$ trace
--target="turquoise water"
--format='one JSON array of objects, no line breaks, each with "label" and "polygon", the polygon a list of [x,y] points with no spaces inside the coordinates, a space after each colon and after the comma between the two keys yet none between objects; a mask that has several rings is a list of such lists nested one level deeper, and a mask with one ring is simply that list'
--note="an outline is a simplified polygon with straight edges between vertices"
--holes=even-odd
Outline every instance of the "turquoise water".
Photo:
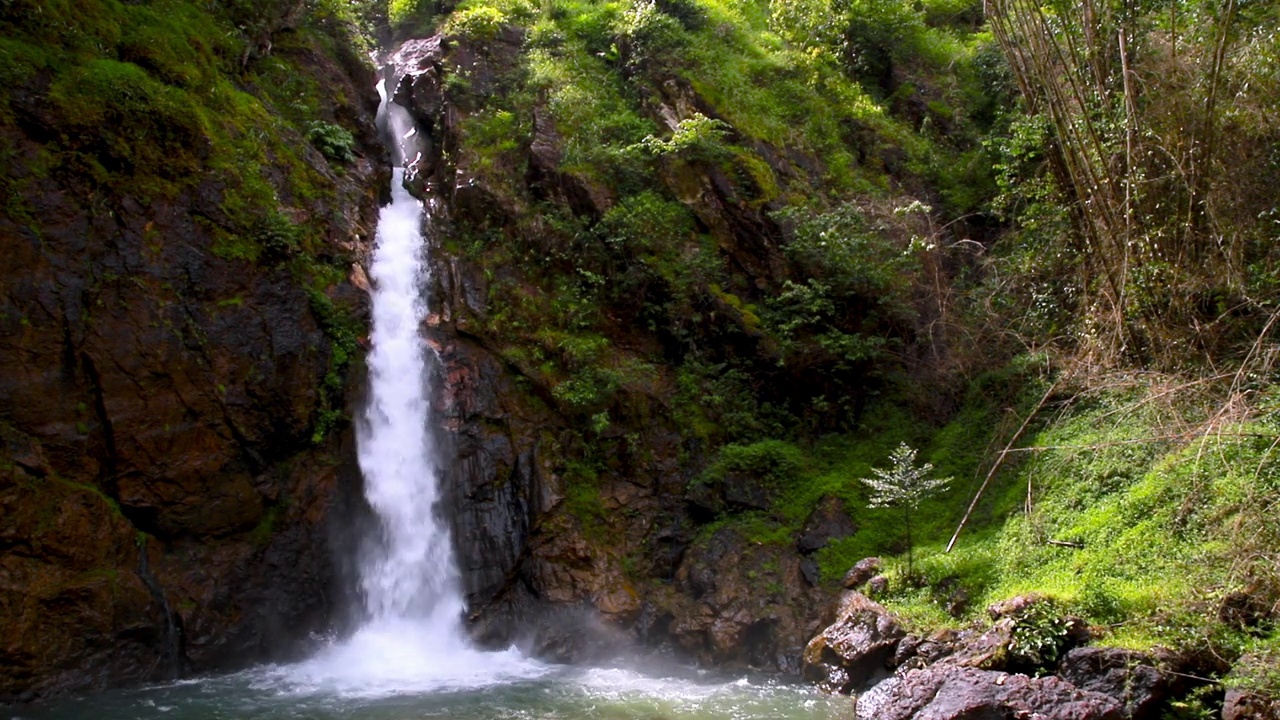
[{"label": "turquoise water", "polygon": [[844,719],[853,717],[852,703],[848,697],[827,697],[808,687],[766,678],[729,677],[690,670],[644,673],[622,668],[579,668],[528,663],[525,677],[500,676],[489,682],[480,677],[450,677],[432,687],[421,685],[406,691],[384,685],[335,684],[298,670],[300,666],[268,666],[232,675],[192,680],[9,709],[7,720],[421,720],[440,717],[455,720],[653,720],[732,719],[739,720]]}]

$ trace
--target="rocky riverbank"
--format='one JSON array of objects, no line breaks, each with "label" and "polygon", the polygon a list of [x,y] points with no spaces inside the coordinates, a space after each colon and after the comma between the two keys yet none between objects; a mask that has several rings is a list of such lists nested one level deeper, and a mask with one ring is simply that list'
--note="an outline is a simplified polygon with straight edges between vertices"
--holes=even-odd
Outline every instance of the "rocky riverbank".
[{"label": "rocky riverbank", "polygon": [[803,656],[803,676],[824,690],[854,695],[858,720],[963,720],[969,718],[1043,718],[1047,720],[1155,720],[1176,716],[1182,700],[1193,693],[1214,698],[1207,704],[1220,707],[1222,720],[1268,720],[1280,716],[1280,704],[1247,692],[1223,688],[1202,676],[1194,658],[1169,654],[1150,654],[1090,644],[1098,633],[1077,617],[1062,614],[1048,598],[1036,595],[1020,596],[988,608],[990,622],[958,630],[941,630],[925,635],[909,633],[892,613],[860,591],[883,592],[884,577],[873,574],[880,567],[877,559],[869,558],[850,571],[832,623],[808,643]]}]

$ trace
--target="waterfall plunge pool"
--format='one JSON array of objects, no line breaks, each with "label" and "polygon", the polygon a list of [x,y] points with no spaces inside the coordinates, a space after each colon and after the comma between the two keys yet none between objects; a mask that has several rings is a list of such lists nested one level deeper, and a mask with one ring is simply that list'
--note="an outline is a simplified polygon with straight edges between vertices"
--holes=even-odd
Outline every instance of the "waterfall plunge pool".
[{"label": "waterfall plunge pool", "polygon": [[[346,643],[303,663],[260,667],[230,675],[194,679],[137,689],[116,691],[8,709],[8,720],[423,720],[434,718],[454,720],[852,720],[854,703],[847,697],[822,695],[812,688],[760,677],[736,677],[683,668],[579,667],[541,664],[510,653],[480,653],[444,658],[443,667],[425,668],[418,659],[403,663],[394,650],[382,656],[382,669],[392,668],[391,674],[342,671],[357,667],[348,653],[355,643]],[[377,651],[376,642],[366,650]]]}]

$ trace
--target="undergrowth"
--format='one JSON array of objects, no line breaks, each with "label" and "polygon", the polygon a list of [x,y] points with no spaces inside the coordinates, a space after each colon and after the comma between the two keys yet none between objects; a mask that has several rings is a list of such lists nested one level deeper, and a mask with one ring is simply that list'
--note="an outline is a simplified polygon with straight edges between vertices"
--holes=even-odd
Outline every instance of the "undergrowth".
[{"label": "undergrowth", "polygon": [[915,565],[920,578],[908,578],[901,560],[893,561],[888,605],[921,626],[956,625],[981,617],[989,604],[1020,594],[1040,592],[1087,620],[1102,643],[1144,650],[1160,646],[1194,657],[1209,655],[1230,664],[1243,656],[1229,682],[1275,695],[1280,688],[1269,661],[1276,655],[1275,613],[1280,594],[1280,473],[1276,456],[1280,417],[1273,409],[1280,390],[1273,386],[1255,389],[1248,404],[1228,403],[1209,385],[1179,383],[1163,376],[1121,377],[1113,386],[1072,397],[1042,430],[1015,449],[1026,458],[1013,472],[1004,473],[993,487],[1005,512],[973,525],[950,554],[945,551],[947,534],[917,548]]}]

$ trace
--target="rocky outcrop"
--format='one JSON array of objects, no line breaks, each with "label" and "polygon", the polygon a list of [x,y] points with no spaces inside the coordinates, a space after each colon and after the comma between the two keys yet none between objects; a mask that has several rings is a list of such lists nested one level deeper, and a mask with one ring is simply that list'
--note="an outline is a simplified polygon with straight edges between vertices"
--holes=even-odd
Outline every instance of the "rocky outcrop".
[{"label": "rocky outcrop", "polygon": [[[362,313],[363,293],[342,278],[367,249],[386,175],[372,120],[376,104],[371,72],[300,47],[292,58],[336,99],[325,115],[359,129],[344,167],[333,166],[297,132],[290,131],[324,201],[287,195],[285,170],[265,160],[246,171],[282,198],[275,225],[251,228],[238,216],[224,175],[178,162],[150,178],[141,166],[111,166],[112,153],[130,149],[84,145],[98,160],[68,150],[65,123],[36,84],[23,92],[16,120],[0,118],[6,204],[0,212],[0,438],[0,516],[0,701],[233,667],[294,651],[310,632],[326,628],[335,609],[334,513],[359,487],[350,467],[350,441],[320,418],[344,409],[343,359],[335,349],[333,312]],[[321,283],[302,270],[303,253],[328,279]],[[251,235],[256,260],[232,247]],[[304,248],[291,245],[295,226],[308,228]],[[101,174],[116,172],[129,181],[104,185]]]},{"label": "rocky outcrop", "polygon": [[882,563],[881,559],[876,557],[868,557],[857,562],[845,575],[841,581],[841,587],[850,590],[857,590],[867,583],[881,571]]},{"label": "rocky outcrop", "polygon": [[929,668],[912,670],[881,683],[857,699],[856,714],[859,720],[950,720],[1040,718],[1047,720],[1120,720],[1124,717],[1120,704],[1109,696],[1079,689],[1056,677],[1031,678],[1027,676],[968,668],[937,666]]},{"label": "rocky outcrop", "polygon": [[830,542],[854,535],[857,531],[857,525],[851,520],[843,501],[833,496],[825,496],[810,514],[803,527],[797,542],[798,549],[803,553],[813,553],[823,548]]},{"label": "rocky outcrop", "polygon": [[[829,591],[817,587],[816,567],[791,542],[760,544],[734,531],[697,534],[708,513],[760,510],[776,499],[776,490],[728,480],[716,488],[715,508],[699,510],[690,482],[705,461],[705,449],[677,433],[667,414],[673,380],[657,367],[649,378],[623,383],[608,404],[583,411],[555,392],[556,377],[543,371],[537,337],[517,337],[494,318],[509,309],[490,307],[496,285],[538,298],[549,292],[519,260],[482,267],[447,242],[438,242],[433,255],[432,315],[427,333],[440,358],[439,421],[443,446],[451,448],[447,482],[473,634],[493,646],[518,642],[540,654],[562,660],[596,656],[623,638],[674,646],[704,661],[796,671],[804,644],[820,627]],[[498,237],[533,254],[563,254],[531,219],[562,211],[587,223],[596,222],[619,201],[608,183],[562,166],[567,133],[538,100],[528,112],[530,136],[515,147],[483,156],[467,143],[466,126],[493,109],[489,101],[520,87],[526,44],[521,29],[506,26],[482,41],[450,36],[407,41],[392,55],[391,95],[412,113],[424,150],[408,170],[410,188],[439,200],[439,238]],[[779,232],[762,208],[733,199],[734,183],[710,166],[663,178],[724,247],[751,244],[734,258],[747,265],[752,289],[773,283],[779,256],[770,243]],[[642,334],[624,311],[605,332],[620,355],[652,357],[662,352],[661,339]],[[809,552],[854,530],[835,499],[801,543]],[[689,89],[673,86],[646,101],[673,114],[673,123],[697,109]],[[723,312],[742,314],[726,303]]]},{"label": "rocky outcrop", "polygon": [[1059,665],[1058,676],[1084,690],[1105,694],[1121,703],[1125,717],[1131,720],[1153,720],[1159,717],[1164,705],[1176,688],[1173,677],[1157,669],[1153,660],[1143,654],[1117,648],[1084,647],[1074,649],[1067,653]]},{"label": "rocky outcrop", "polygon": [[1226,692],[1223,704],[1222,720],[1275,720],[1280,719],[1280,701],[1267,698],[1261,695],[1238,689],[1231,689]]},{"label": "rocky outcrop", "polygon": [[799,671],[799,660],[806,641],[820,627],[819,618],[809,611],[827,597],[823,591],[808,586],[802,579],[801,559],[786,548],[753,543],[736,531],[723,528],[691,546],[675,574],[675,588],[680,594],[657,592],[650,598],[650,612],[670,619],[657,629],[656,640],[668,635],[680,647],[705,662],[776,669],[792,673]]},{"label": "rocky outcrop", "polygon": [[827,691],[845,693],[860,692],[887,678],[891,671],[896,648],[905,634],[896,621],[883,607],[857,592],[848,592],[842,599],[834,622],[808,643],[803,654],[803,671],[805,678]]},{"label": "rocky outcrop", "polygon": [[[857,700],[857,716],[866,719],[960,720],[970,718],[1036,718],[1148,720],[1164,716],[1172,699],[1187,694],[1189,676],[1160,669],[1153,658],[1132,651],[1080,645],[1088,640],[1088,633],[1077,618],[1060,615],[1050,599],[1037,595],[1019,596],[988,608],[993,624],[958,630],[941,630],[927,636],[902,634],[887,611],[856,592],[846,594],[836,622],[812,640],[805,653],[805,677],[828,691],[862,693]],[[876,562],[861,561],[849,574],[864,576],[875,570]],[[1239,701],[1249,708],[1257,699]]]}]

